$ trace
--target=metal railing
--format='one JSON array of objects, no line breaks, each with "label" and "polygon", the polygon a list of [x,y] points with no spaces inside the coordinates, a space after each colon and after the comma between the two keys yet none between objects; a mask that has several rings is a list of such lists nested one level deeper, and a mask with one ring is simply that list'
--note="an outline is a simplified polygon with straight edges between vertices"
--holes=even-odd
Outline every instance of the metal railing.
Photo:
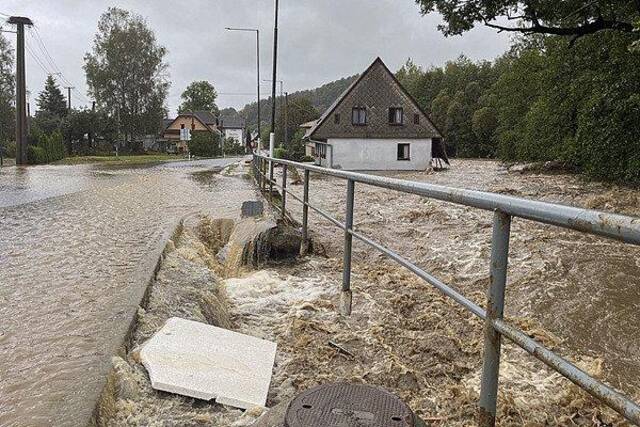
[{"label": "metal railing", "polygon": [[[517,217],[601,236],[640,246],[640,219],[626,216],[484,192],[409,181],[380,176],[330,169],[279,159],[275,159],[255,154],[252,161],[254,175],[258,186],[265,191],[268,180],[271,198],[274,186],[282,190],[280,210],[282,217],[286,219],[286,201],[289,196],[303,204],[302,225],[303,241],[308,241],[308,213],[310,208],[329,221],[344,230],[344,248],[343,277],[340,307],[341,314],[347,315],[351,314],[351,253],[353,237],[374,248],[414,273],[484,321],[484,349],[479,410],[479,422],[481,426],[495,426],[500,357],[501,337],[505,337],[616,411],[634,424],[640,425],[640,405],[596,379],[531,338],[521,330],[503,321],[504,296],[507,272],[511,217]],[[369,185],[477,208],[494,212],[490,269],[490,283],[487,294],[487,306],[485,310],[449,286],[403,257],[353,229],[353,214],[355,187],[356,183]],[[309,203],[309,183],[311,171],[347,180],[346,205],[346,219],[344,223]],[[287,190],[287,170],[289,166],[304,170],[304,194],[302,199]],[[273,178],[273,168],[275,163],[283,165],[282,184],[278,185]]]}]

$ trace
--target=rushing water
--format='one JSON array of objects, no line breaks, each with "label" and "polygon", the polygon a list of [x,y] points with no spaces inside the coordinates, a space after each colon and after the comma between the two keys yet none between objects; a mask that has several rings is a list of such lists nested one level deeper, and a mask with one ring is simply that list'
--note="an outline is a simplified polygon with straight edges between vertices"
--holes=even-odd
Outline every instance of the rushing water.
[{"label": "rushing water", "polygon": [[[505,311],[508,317],[533,319],[563,340],[562,346],[568,353],[601,357],[604,361],[605,380],[633,395],[640,391],[640,292],[640,248],[615,241],[515,218],[512,228]],[[488,281],[492,216],[490,212],[362,185],[356,184],[354,222],[357,230],[392,248],[485,306],[484,294]],[[609,211],[640,217],[640,191],[584,181],[575,175],[514,174],[492,161],[456,160],[449,170],[440,173],[408,172],[388,174],[395,177],[450,186],[496,192],[522,197]],[[343,180],[311,175],[309,202],[344,219],[345,184]],[[312,213],[310,222],[332,254],[341,254],[342,231]],[[382,259],[379,254],[354,240],[354,263],[378,264]],[[300,217],[301,207],[291,197],[287,206],[295,216]],[[302,186],[290,186],[301,197]],[[391,262],[390,269],[402,269]]]},{"label": "rushing water", "polygon": [[220,217],[238,216],[241,202],[255,196],[249,181],[212,172],[236,159],[173,163],[132,168],[85,165],[71,166],[13,167],[0,169],[0,426],[17,426],[82,425],[88,420],[110,364],[110,358],[116,351],[134,313],[164,239],[183,215],[200,211]]}]

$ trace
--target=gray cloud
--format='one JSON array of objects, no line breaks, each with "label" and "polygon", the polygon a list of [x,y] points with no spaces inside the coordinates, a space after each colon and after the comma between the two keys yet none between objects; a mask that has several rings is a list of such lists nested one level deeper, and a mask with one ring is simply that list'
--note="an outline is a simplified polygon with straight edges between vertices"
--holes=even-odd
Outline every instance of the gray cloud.
[{"label": "gray cloud", "polygon": [[[222,107],[241,107],[255,98],[251,95],[235,96],[230,93],[255,93],[255,40],[252,34],[224,31],[225,26],[258,27],[261,31],[261,72],[264,78],[270,78],[272,60],[273,0],[122,0],[116,1],[90,0],[4,0],[0,6],[0,12],[31,17],[56,64],[80,92],[73,103],[82,106],[81,95],[87,99],[85,78],[82,68],[84,54],[90,50],[100,14],[110,6],[122,7],[144,16],[161,44],[167,47],[172,85],[168,102],[173,112],[180,102],[180,93],[190,81],[202,79],[212,81],[221,94],[218,104]],[[361,71],[378,55],[395,71],[409,57],[423,66],[439,65],[464,53],[473,59],[492,59],[504,52],[509,44],[509,37],[486,28],[478,28],[460,37],[446,38],[436,29],[441,19],[436,13],[422,18],[413,0],[282,0],[279,27],[279,79],[285,80],[285,90],[291,91],[309,88]],[[46,72],[28,55],[28,83],[32,103],[43,85]],[[27,41],[36,55],[44,58],[36,39],[28,34]],[[263,94],[269,94],[269,84],[262,86]],[[43,60],[45,68],[53,68]]]}]

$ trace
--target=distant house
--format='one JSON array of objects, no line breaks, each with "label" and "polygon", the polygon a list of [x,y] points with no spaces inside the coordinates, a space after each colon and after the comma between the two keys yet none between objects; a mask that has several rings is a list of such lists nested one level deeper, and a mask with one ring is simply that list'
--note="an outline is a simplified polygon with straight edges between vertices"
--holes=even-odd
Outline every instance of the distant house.
[{"label": "distant house", "polygon": [[172,146],[170,150],[180,153],[188,151],[188,144],[184,141],[180,141],[180,129],[191,129],[191,131],[198,131],[222,134],[218,128],[218,120],[213,113],[205,111],[195,111],[192,113],[184,113],[180,114],[174,119],[170,119],[166,121],[167,125],[162,133],[162,137],[167,140],[169,145]]},{"label": "distant house", "polygon": [[244,121],[240,118],[236,117],[224,117],[224,116],[220,118],[219,129],[222,133],[225,139],[229,138],[233,139],[237,143],[242,143],[245,138],[245,125]]},{"label": "distant house", "polygon": [[328,167],[349,170],[424,170],[430,167],[433,154],[446,157],[442,148],[442,136],[418,104],[402,86],[381,59],[377,58],[345,91],[323,114],[317,121],[307,123],[301,126],[308,128],[304,138],[312,145],[307,146],[307,154],[314,156],[317,164]]}]

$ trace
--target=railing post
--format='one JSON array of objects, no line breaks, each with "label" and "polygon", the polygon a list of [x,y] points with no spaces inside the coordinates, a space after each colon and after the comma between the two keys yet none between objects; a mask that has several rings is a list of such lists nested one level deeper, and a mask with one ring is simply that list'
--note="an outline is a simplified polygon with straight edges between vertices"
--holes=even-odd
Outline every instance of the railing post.
[{"label": "railing post", "polygon": [[257,183],[256,163],[256,161],[257,159],[255,155],[253,155],[252,158],[252,163],[251,163],[254,180]]},{"label": "railing post", "polygon": [[350,283],[351,281],[352,236],[350,231],[353,227],[354,195],[355,183],[352,179],[348,179],[347,184],[346,214],[345,225],[344,250],[343,267],[343,278],[342,291],[340,297],[340,313],[344,315],[350,315],[352,310],[352,295]]},{"label": "railing post", "polygon": [[303,199],[302,222],[302,244],[300,250],[300,255],[306,255],[309,250],[308,227],[308,212],[309,190],[309,184],[310,172],[307,168],[304,171],[304,186]]},{"label": "railing post", "polygon": [[286,197],[287,177],[287,164],[283,165],[282,184],[282,203],[281,207],[282,211],[282,219],[285,220],[286,216]]},{"label": "railing post", "polygon": [[269,199],[272,203],[273,193],[274,171],[274,165],[272,161],[270,161],[269,164]]},{"label": "railing post", "polygon": [[263,159],[261,167],[261,172],[262,172],[261,176],[262,190],[263,192],[266,191],[266,160]]},{"label": "railing post", "polygon": [[505,213],[495,210],[494,217],[492,240],[490,275],[490,284],[487,294],[487,314],[484,329],[484,346],[483,369],[481,385],[479,416],[479,426],[484,427],[491,427],[495,426],[501,343],[501,334],[494,329],[493,324],[494,319],[502,319],[504,308],[504,300],[507,272],[511,217]]}]

